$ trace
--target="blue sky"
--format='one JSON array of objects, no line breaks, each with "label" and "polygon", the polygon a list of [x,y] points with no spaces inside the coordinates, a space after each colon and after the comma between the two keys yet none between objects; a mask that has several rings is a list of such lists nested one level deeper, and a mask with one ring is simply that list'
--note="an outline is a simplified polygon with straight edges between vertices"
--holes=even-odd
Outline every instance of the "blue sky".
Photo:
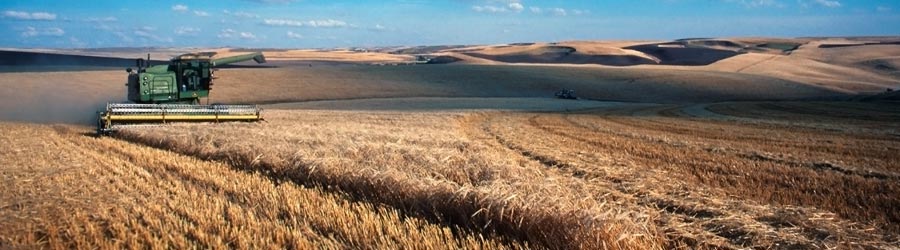
[{"label": "blue sky", "polygon": [[609,1],[589,0],[396,0],[374,1],[276,0],[175,1],[171,0],[138,1],[116,0],[75,1],[71,0],[3,0],[0,4],[0,47],[216,47],[220,46],[290,48],[362,47],[402,45],[481,44],[521,42],[602,39],[672,39],[692,37],[776,36],[780,37],[900,35],[900,1],[892,0],[624,0]]}]

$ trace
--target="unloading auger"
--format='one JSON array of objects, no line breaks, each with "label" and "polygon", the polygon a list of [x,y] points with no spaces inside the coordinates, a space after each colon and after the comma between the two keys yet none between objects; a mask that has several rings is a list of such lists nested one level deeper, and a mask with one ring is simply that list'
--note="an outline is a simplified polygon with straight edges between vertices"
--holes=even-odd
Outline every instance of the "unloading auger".
[{"label": "unloading auger", "polygon": [[265,58],[261,52],[213,59],[215,53],[194,53],[181,55],[171,59],[167,65],[149,66],[149,60],[137,59],[137,70],[128,69],[127,97],[132,103],[113,103],[107,104],[106,110],[99,113],[97,128],[98,135],[107,134],[122,126],[131,126],[145,124],[156,124],[174,122],[200,122],[261,121],[260,108],[256,105],[200,105],[200,98],[208,97],[213,83],[214,68],[221,66],[244,61],[253,60],[258,63],[265,63]]}]

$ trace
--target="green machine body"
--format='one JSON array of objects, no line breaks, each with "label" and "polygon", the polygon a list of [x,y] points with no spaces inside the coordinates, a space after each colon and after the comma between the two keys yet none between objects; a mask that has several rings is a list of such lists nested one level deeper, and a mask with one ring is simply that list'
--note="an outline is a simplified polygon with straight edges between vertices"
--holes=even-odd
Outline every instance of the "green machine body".
[{"label": "green machine body", "polygon": [[265,63],[265,58],[261,52],[218,58],[213,58],[214,53],[198,53],[184,54],[171,59],[168,64],[149,66],[149,60],[137,59],[137,70],[128,69],[127,97],[129,101],[142,104],[199,104],[201,98],[208,97],[213,85],[215,68],[229,64],[252,60],[258,63]]}]

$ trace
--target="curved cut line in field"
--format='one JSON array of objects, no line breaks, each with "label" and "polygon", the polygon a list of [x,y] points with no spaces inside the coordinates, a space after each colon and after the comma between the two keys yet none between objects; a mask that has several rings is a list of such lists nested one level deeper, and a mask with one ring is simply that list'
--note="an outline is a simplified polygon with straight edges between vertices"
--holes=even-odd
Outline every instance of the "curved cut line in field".
[{"label": "curved cut line in field", "polygon": [[[817,169],[803,164],[846,155],[840,169],[894,174],[890,156],[880,155],[898,144],[874,135],[834,131],[817,134],[812,120],[792,120],[799,125],[760,123],[691,117],[684,110],[697,105],[684,106],[617,103],[569,113],[355,111],[269,110],[266,123],[205,125],[201,124],[164,126],[123,131],[120,138],[190,156],[184,158],[222,161],[235,173],[254,176],[275,187],[303,185],[320,186],[328,192],[337,192],[357,202],[398,212],[399,220],[413,219],[448,230],[442,237],[488,237],[484,243],[461,243],[467,246],[498,243],[502,248],[526,245],[537,248],[596,248],[612,244],[629,249],[666,248],[763,248],[777,246],[807,248],[856,248],[861,246],[884,247],[898,240],[896,232],[890,226],[895,214],[884,210],[899,202],[889,194],[897,188],[895,177],[866,177],[859,172],[846,172],[821,166]],[[157,183],[153,190],[196,193],[211,192],[236,211],[250,209],[247,196],[199,177],[176,164],[162,163],[144,166],[143,181]],[[203,229],[202,218],[180,203],[165,203],[146,212],[149,223],[160,217],[185,222],[186,231]],[[109,146],[85,145],[109,152],[110,158],[142,162],[154,162]],[[308,228],[309,235],[335,235],[334,226],[315,226]],[[157,194],[127,186],[110,189],[149,197]],[[190,236],[185,242],[208,244],[215,237]],[[347,237],[324,237],[328,244],[347,245]],[[829,140],[835,143],[858,146],[830,149],[819,144]],[[859,207],[847,207],[841,202],[857,199]],[[831,187],[826,194],[818,183]],[[279,212],[273,218],[291,218]],[[863,152],[867,144],[877,149]],[[881,190],[870,189],[877,182]],[[567,239],[562,246],[558,239]],[[180,183],[177,188],[167,184]]]},{"label": "curved cut line in field", "polygon": [[[580,167],[562,160],[532,152],[506,139],[492,130],[491,125],[495,124],[493,118],[487,118],[483,115],[474,115],[464,128],[464,132],[471,138],[481,138],[482,143],[505,149],[532,161],[539,163],[560,178],[573,178],[589,181],[592,185],[603,186],[611,186],[613,190],[601,190],[596,195],[604,197],[615,196],[619,200],[623,200],[627,203],[617,202],[617,205],[627,207],[631,210],[649,213],[656,213],[661,210],[671,213],[657,220],[685,224],[689,224],[695,219],[714,219],[720,217],[723,213],[702,208],[680,201],[651,195],[639,189],[639,184],[625,182],[636,182],[635,177],[624,178],[613,176],[602,169]],[[729,241],[744,242],[746,234],[720,236],[722,227],[714,229],[697,230],[683,227],[677,228],[668,226],[664,223],[656,223],[664,228],[667,241],[666,249],[682,248],[703,249],[735,249],[739,247],[727,243]],[[728,228],[733,231],[738,229]],[[617,166],[624,167],[618,163]]]},{"label": "curved cut line in field", "polygon": [[452,246],[456,248],[479,249],[528,248],[515,242],[501,242],[413,218],[404,217],[396,210],[373,204],[349,201],[342,194],[332,194],[287,183],[274,183],[264,176],[232,170],[221,164],[204,161],[108,138],[95,139],[78,134],[81,128],[0,123],[4,130],[13,132],[0,135],[0,162],[5,168],[1,180],[9,187],[0,196],[0,246],[16,248],[98,248],[117,249],[126,247],[199,248],[286,248],[300,249],[321,248],[378,248],[393,249],[407,247],[430,249]]},{"label": "curved cut line in field", "polygon": [[[855,199],[868,196],[879,199],[887,206],[892,202],[897,202],[885,189],[892,190],[897,175],[892,173],[896,170],[897,155],[893,154],[896,141],[860,139],[854,136],[836,136],[825,134],[806,133],[803,128],[783,127],[769,127],[765,130],[747,132],[743,125],[737,126],[726,124],[728,129],[716,129],[720,122],[697,121],[639,116],[634,117],[600,116],[601,124],[616,125],[616,129],[636,131],[644,135],[650,135],[652,139],[646,142],[661,141],[675,141],[679,143],[668,146],[683,151],[695,151],[690,155],[699,156],[712,153],[727,155],[730,149],[752,149],[747,153],[739,153],[737,156],[754,160],[770,161],[777,164],[772,167],[787,168],[793,166],[811,169],[819,172],[818,182],[829,183],[832,177],[855,183],[862,189],[869,190],[857,195],[849,195],[844,198]],[[774,157],[790,151],[789,158],[797,159],[786,162]],[[844,147],[822,146],[815,141],[825,141],[838,145],[852,145]],[[840,160],[863,167],[849,168],[841,165]],[[856,219],[852,210],[843,210],[842,214]],[[888,222],[898,220],[889,212],[885,218]],[[826,194],[841,190],[827,190],[833,187],[823,187],[822,193]],[[707,160],[711,162],[734,157],[719,158],[713,157]],[[867,180],[857,180],[851,176],[857,176],[873,179]],[[703,151],[694,146],[699,142],[707,143],[701,144]],[[853,205],[831,210],[837,212],[844,208],[857,206]],[[707,137],[718,137],[717,140],[702,140]],[[857,213],[861,216],[880,213]],[[836,176],[828,172],[846,175],[845,177]],[[873,186],[864,183],[882,183]],[[862,202],[870,206],[875,204],[869,202]],[[769,198],[759,200],[765,203]],[[686,131],[687,135],[679,136]],[[800,133],[798,137],[792,133]],[[595,124],[592,128],[599,129]],[[814,203],[806,205],[820,205]],[[791,140],[802,141],[797,143]],[[792,164],[798,162],[802,164]]]},{"label": "curved cut line in field", "polygon": [[[735,121],[751,125],[758,125],[762,127],[765,125],[791,127],[796,129],[805,128],[821,133],[842,134],[851,134],[864,138],[870,138],[883,139],[888,136],[894,139],[900,139],[900,118],[896,112],[900,105],[895,102],[869,103],[839,102],[835,103],[821,102],[815,102],[810,104],[798,103],[783,103],[779,105],[751,102],[746,103],[725,103],[696,105],[701,108],[723,120]],[[788,112],[779,108],[780,105],[796,105],[802,110],[800,114]],[[846,115],[831,116],[831,112],[850,114]],[[861,107],[853,107],[857,104]]]},{"label": "curved cut line in field", "polygon": [[[630,131],[629,126],[635,123],[630,123],[602,129],[595,126],[587,126],[573,122],[570,118],[575,114],[562,116],[562,123],[552,125],[548,125],[545,121],[550,118],[556,117],[556,115],[539,114],[541,115],[532,115],[527,118],[518,118],[511,120],[506,120],[495,122],[497,124],[506,124],[500,127],[510,127],[510,124],[527,124],[542,132],[530,132],[526,129],[522,127],[512,128],[505,128],[512,133],[507,135],[522,134],[532,135],[525,139],[526,143],[520,144],[511,143],[509,139],[502,136],[496,136],[501,144],[507,145],[511,149],[520,152],[525,156],[545,163],[549,166],[563,166],[570,168],[574,165],[580,165],[571,163],[573,161],[579,162],[577,155],[570,154],[563,158],[549,156],[547,150],[554,149],[563,150],[574,147],[577,148],[572,142],[576,142],[587,143],[592,149],[596,150],[598,146],[607,145],[604,142],[616,137],[622,137],[626,140],[612,144],[607,149],[614,154],[619,150],[623,150],[629,152],[617,158],[621,160],[631,158],[637,156],[640,163],[642,158],[644,163],[639,165],[653,165],[653,162],[659,162],[658,157],[665,154],[654,153],[650,154],[643,153],[641,149],[634,151],[629,151],[628,148],[634,146],[629,146],[628,141],[638,140],[646,144],[658,144],[677,149],[686,148],[693,148],[693,151],[699,151],[697,148],[675,139],[662,137],[648,137],[642,133],[635,134],[624,132],[623,131]],[[853,238],[860,237],[866,239],[865,232],[861,231],[850,232],[852,231],[840,232],[844,229],[835,228],[835,225],[846,224],[849,222],[840,222],[837,219],[836,224],[826,225],[817,225],[808,221],[804,223],[791,223],[792,227],[801,226],[806,228],[805,231],[812,232],[829,228],[828,231],[844,234],[854,235]],[[634,111],[630,111],[630,116],[621,119],[631,119],[643,121],[655,119],[652,115],[655,111],[664,110],[668,108],[656,108],[636,107]],[[753,216],[761,223],[770,224],[774,227],[783,227],[783,224],[773,221],[771,216],[764,216],[759,214],[766,214],[758,211],[752,211],[759,216]],[[891,206],[889,202],[897,202],[896,199],[891,199],[890,192],[886,192],[880,199],[888,203],[884,205],[883,209],[889,210]],[[621,114],[624,110],[618,109],[610,111],[618,115],[603,114],[598,117],[606,119],[611,117],[620,118]],[[568,141],[564,146],[560,145],[555,147],[543,144],[548,141]],[[893,181],[894,177],[874,176],[877,179],[881,179],[881,183],[889,184]],[[571,127],[579,127],[590,131],[575,132],[569,133],[564,131]],[[821,213],[813,210],[800,213],[802,218],[804,216],[812,218],[814,214]],[[563,137],[560,139],[541,139],[543,134],[548,134]],[[811,241],[820,241],[821,239],[815,235],[807,235],[803,237]],[[888,217],[881,217],[889,220],[895,220],[890,213],[882,215]],[[599,137],[590,136],[595,130],[599,130],[604,133],[596,135]],[[731,241],[739,246],[749,242],[743,242],[739,241]],[[854,195],[851,197],[860,197],[865,196],[871,192],[862,192],[866,194]],[[714,193],[719,193],[719,197],[725,197],[721,191],[711,190]],[[621,178],[614,178],[610,180],[616,183],[620,183]],[[765,213],[784,213],[784,211],[775,210]],[[720,183],[712,186],[721,188],[724,183]],[[893,234],[888,233],[885,239],[891,239]],[[873,205],[877,206],[878,202],[873,203],[863,203],[871,206]],[[769,202],[768,199],[761,199],[764,204]],[[834,171],[843,174],[849,174],[844,171]],[[609,163],[596,163],[596,165],[606,165]],[[816,203],[809,203],[806,205],[821,205]],[[850,241],[845,241],[839,244],[845,244],[850,243]],[[520,117],[525,115],[511,115],[509,116]],[[586,140],[585,136],[596,139]],[[881,225],[890,227],[890,223]],[[773,229],[767,229],[759,232],[765,232]],[[682,164],[694,164],[687,162],[682,162]],[[696,123],[700,123],[703,121],[691,121]],[[860,173],[854,172],[850,174],[856,175]],[[612,137],[607,137],[603,134],[614,136]],[[614,123],[601,123],[604,124],[616,124]],[[666,224],[659,227],[665,228]],[[601,155],[604,152],[596,152]],[[645,168],[639,171],[647,171]],[[665,210],[673,210],[670,207]],[[621,131],[614,131],[619,128]],[[629,113],[626,108],[625,113]],[[671,212],[677,212],[677,208],[675,210]],[[533,142],[542,142],[537,144]],[[513,133],[510,131],[518,131]],[[702,154],[704,152],[696,152]],[[589,165],[593,163],[586,163]],[[814,168],[818,166],[811,166]]]},{"label": "curved cut line in field", "polygon": [[[224,161],[239,169],[261,172],[275,179],[289,180],[296,183],[328,187],[344,192],[359,200],[389,205],[416,217],[525,241],[534,247],[592,249],[604,246],[627,249],[659,249],[662,244],[654,231],[641,223],[647,215],[634,215],[607,208],[598,201],[572,199],[580,195],[554,192],[557,197],[520,191],[532,189],[539,192],[575,188],[571,192],[588,187],[580,182],[543,184],[546,173],[503,164],[479,154],[483,153],[479,146],[453,136],[447,142],[434,141],[429,133],[405,134],[397,131],[382,135],[371,129],[426,126],[446,127],[458,119],[433,124],[431,119],[446,120],[445,115],[420,115],[405,113],[391,115],[336,112],[335,118],[359,121],[351,133],[337,132],[348,128],[316,126],[315,121],[327,123],[346,122],[338,120],[320,120],[331,113],[316,114],[311,117],[293,116],[291,111],[275,116],[290,120],[273,121],[247,130],[239,129],[229,132],[259,134],[252,142],[267,142],[268,148],[258,150],[240,141],[222,140],[210,136],[221,133],[213,130],[240,128],[236,126],[217,127],[199,134],[183,133],[193,128],[154,128],[145,132],[127,131],[121,134],[121,138],[205,159]],[[432,161],[452,161],[451,166],[433,165]],[[433,134],[453,134],[452,130],[443,129]],[[420,151],[431,143],[434,151]],[[342,155],[339,160],[328,156],[335,153]],[[504,172],[494,168],[509,168],[514,172]],[[332,142],[338,145],[321,144],[313,141]],[[305,135],[307,130],[325,130]],[[521,178],[535,178],[528,181],[514,181]],[[329,139],[302,139],[310,136]],[[442,151],[444,146],[450,146],[449,151]],[[289,121],[297,119],[305,121],[300,123]],[[347,139],[360,142],[340,142]],[[461,169],[467,176],[459,176]],[[196,137],[188,140],[174,139]]]},{"label": "curved cut line in field", "polygon": [[[752,239],[760,236],[751,236],[753,233],[732,226],[746,224],[746,222],[737,222],[733,221],[731,226],[725,225],[703,227],[690,225],[704,222],[708,225],[735,215],[725,216],[725,213],[684,198],[685,193],[680,193],[675,198],[647,189],[647,177],[640,174],[618,172],[611,176],[605,176],[596,173],[609,172],[595,168],[606,164],[592,165],[596,162],[587,162],[582,164],[587,166],[572,170],[577,173],[575,176],[603,177],[602,180],[615,184],[618,190],[637,200],[635,204],[641,206],[643,210],[658,210],[668,212],[658,222],[658,226],[664,229],[671,241],[695,247],[728,248],[738,248],[755,244],[764,245],[773,243],[761,243],[773,239]],[[550,156],[536,154],[530,151],[523,151],[520,146],[512,144],[509,148],[522,152],[529,152],[522,155],[556,163],[564,161]],[[621,169],[631,169],[629,163],[613,163],[614,168]],[[511,145],[508,141],[502,139],[506,145]],[[703,199],[700,195],[692,199]],[[569,163],[560,163],[564,165],[572,165]],[[763,225],[756,225],[756,227],[766,227]],[[788,240],[790,237],[781,236]],[[606,167],[599,167],[603,169],[609,169]],[[766,230],[754,230],[760,232]],[[804,244],[812,244],[808,242]]]},{"label": "curved cut line in field", "polygon": [[[831,171],[868,178],[885,179],[900,179],[900,175],[890,173],[891,163],[896,160],[889,157],[891,151],[890,141],[879,138],[855,138],[851,141],[845,139],[840,140],[840,133],[823,139],[823,133],[816,131],[807,131],[796,128],[787,128],[793,130],[790,139],[773,140],[770,133],[774,131],[787,129],[786,127],[771,126],[738,125],[726,123],[718,123],[706,120],[670,119],[659,117],[646,118],[642,116],[610,116],[606,115],[602,118],[609,125],[615,125],[625,131],[633,130],[638,132],[628,134],[620,132],[616,134],[642,140],[649,143],[663,143],[676,147],[687,147],[759,161],[768,161],[797,167]],[[847,160],[845,155],[853,155],[864,157],[867,162],[852,162],[848,164],[867,166],[867,168],[859,168],[844,166],[835,163]],[[572,125],[588,129],[600,129],[599,127],[576,123],[571,116],[564,116]],[[670,118],[679,107],[659,109],[660,113]],[[835,150],[835,141],[842,141],[851,145]],[[791,152],[802,156],[783,155],[778,152]],[[736,136],[730,133],[742,130],[749,131]],[[870,145],[884,145],[883,150]],[[603,131],[610,132],[608,128]]]}]

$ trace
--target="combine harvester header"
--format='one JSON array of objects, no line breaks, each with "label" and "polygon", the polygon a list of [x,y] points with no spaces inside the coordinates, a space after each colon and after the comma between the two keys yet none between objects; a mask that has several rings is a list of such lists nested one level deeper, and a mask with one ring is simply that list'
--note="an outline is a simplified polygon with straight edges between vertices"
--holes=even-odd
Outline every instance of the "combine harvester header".
[{"label": "combine harvester header", "polygon": [[155,124],[173,122],[215,122],[238,121],[257,121],[262,120],[259,107],[255,105],[200,105],[200,98],[208,97],[213,83],[215,67],[251,60],[262,64],[266,60],[261,52],[213,59],[216,53],[194,53],[181,55],[174,58],[166,65],[148,66],[149,56],[147,60],[136,59],[137,71],[128,68],[127,99],[134,103],[111,103],[107,105],[106,110],[99,113],[97,133],[101,135],[110,133],[119,127],[140,124]]}]

